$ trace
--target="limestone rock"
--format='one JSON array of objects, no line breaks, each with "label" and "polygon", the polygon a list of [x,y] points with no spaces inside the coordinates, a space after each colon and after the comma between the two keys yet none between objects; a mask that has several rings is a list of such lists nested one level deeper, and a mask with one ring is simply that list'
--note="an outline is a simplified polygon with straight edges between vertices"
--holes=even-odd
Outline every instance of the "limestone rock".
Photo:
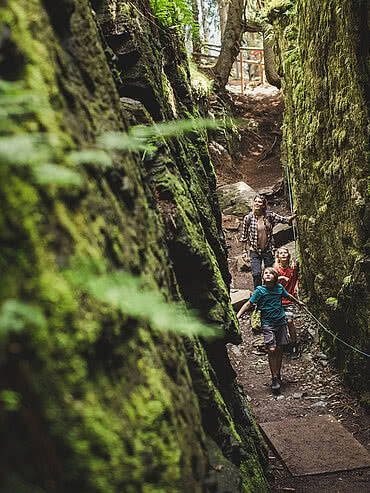
[{"label": "limestone rock", "polygon": [[267,197],[268,198],[276,195],[283,191],[283,180],[282,178],[278,180],[273,185],[269,186],[263,188],[258,190],[258,193]]},{"label": "limestone rock", "polygon": [[294,238],[293,227],[287,224],[279,224],[274,227],[273,235],[275,243],[275,246],[278,247],[284,245],[284,246],[288,243],[294,240]]},{"label": "limestone rock", "polygon": [[125,97],[121,97],[120,100],[121,107],[127,112],[127,116],[132,120],[132,124],[147,124],[150,120],[150,116],[144,105],[141,102],[131,98]]},{"label": "limestone rock", "polygon": [[[285,8],[275,10],[272,1],[267,16],[274,26],[276,54],[278,58],[279,74],[284,81],[284,164],[290,173],[294,199],[299,217],[301,263],[305,273],[305,291],[311,300],[310,309],[322,319],[328,321],[338,337],[359,348],[367,348],[369,339],[368,308],[370,299],[369,278],[363,269],[362,261],[368,254],[368,226],[369,222],[368,182],[368,81],[367,54],[349,71],[342,71],[343,59],[354,60],[368,41],[368,29],[356,29],[368,15],[364,2],[352,2],[351,14],[345,17],[339,8],[333,8],[333,17],[328,17],[320,2],[312,3],[309,22],[302,16],[294,16],[295,2],[278,2]],[[368,381],[364,376],[370,373],[370,360],[352,352],[328,333],[324,332],[320,334],[320,343],[336,354],[335,362],[343,373],[345,383],[365,393],[368,389]],[[327,50],[334,50],[335,54],[327,64],[317,64],[313,81],[311,69],[313,58]],[[338,304],[335,309],[325,300],[340,292]],[[345,97],[327,97],[335,85],[336,95],[345,93]],[[286,57],[299,44],[298,56]],[[305,95],[304,112],[298,92]],[[313,43],[312,32],[321,31]],[[336,26],[334,38],[330,29],[331,24]],[[339,7],[343,2],[336,0],[331,4]],[[352,279],[348,285],[343,279]]]},{"label": "limestone rock", "polygon": [[222,218],[222,225],[224,229],[234,231],[238,230],[241,222],[236,216],[230,215],[223,215]]},{"label": "limestone rock", "polygon": [[238,311],[245,302],[248,301],[251,295],[251,291],[247,289],[245,290],[232,289],[230,294],[231,300],[232,305],[235,311]]},{"label": "limestone rock", "polygon": [[225,214],[233,214],[242,216],[250,212],[252,208],[255,195],[257,192],[244,182],[241,181],[236,183],[219,187],[217,190],[221,211]]}]

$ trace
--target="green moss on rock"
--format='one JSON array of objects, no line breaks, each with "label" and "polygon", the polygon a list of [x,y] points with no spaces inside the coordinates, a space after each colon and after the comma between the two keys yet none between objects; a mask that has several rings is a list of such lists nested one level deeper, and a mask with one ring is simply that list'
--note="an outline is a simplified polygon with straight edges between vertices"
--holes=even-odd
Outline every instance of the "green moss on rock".
[{"label": "green moss on rock", "polygon": [[[368,236],[368,227],[362,219],[368,215],[367,193],[362,185],[368,176],[368,109],[365,93],[369,84],[368,55],[362,48],[366,43],[368,11],[364,3],[355,4],[350,1],[327,0],[316,5],[304,0],[292,2],[273,2],[279,6],[270,10],[269,17],[277,33],[277,51],[285,98],[283,159],[292,171],[294,200],[299,213],[298,226],[303,281],[310,298],[312,311],[344,340],[368,353],[369,330],[368,325],[369,285],[365,240]],[[368,359],[342,345],[328,334],[323,332],[322,337],[345,376],[347,382],[359,389],[366,389],[368,382],[366,378],[370,369]],[[327,299],[338,300],[335,311],[331,311],[332,303],[327,304]]]},{"label": "green moss on rock", "polygon": [[[63,491],[176,493],[182,491],[207,492],[206,480],[211,472],[205,437],[226,438],[218,445],[226,457],[229,443],[236,444],[241,453],[236,465],[244,484],[269,491],[263,475],[267,452],[253,420],[241,412],[246,407],[234,388],[235,377],[226,354],[225,340],[207,346],[199,341],[160,332],[92,297],[83,286],[77,288],[63,273],[75,256],[103,263],[108,271],[121,270],[142,276],[145,287],[164,293],[167,300],[178,300],[198,309],[202,318],[222,326],[226,334],[240,335],[228,293],[228,272],[213,170],[208,154],[206,130],[165,142],[160,142],[156,154],[143,156],[138,153],[113,153],[113,167],[104,169],[88,165],[80,170],[84,180],[82,188],[37,185],[23,167],[0,166],[0,187],[2,250],[0,265],[3,275],[0,291],[2,302],[10,297],[39,306],[45,317],[47,326],[34,324],[18,334],[10,329],[6,343],[1,348],[1,388],[20,396],[17,409],[1,408],[2,442],[7,451],[0,480],[0,490],[54,493]],[[16,51],[18,68],[5,72],[4,79],[20,81],[46,103],[31,113],[9,122],[9,133],[39,131],[57,136],[60,144],[55,151],[56,164],[65,164],[65,153],[93,143],[105,131],[123,131],[139,114],[126,116],[119,98],[126,95],[131,81],[137,81],[137,96],[146,109],[138,117],[168,120],[199,115],[192,95],[185,53],[177,41],[154,24],[147,4],[106,1],[95,17],[88,0],[65,1],[60,8],[50,1],[6,0],[0,8],[0,14],[9,27],[9,49],[1,60],[5,68]],[[122,85],[112,71],[112,59],[101,40],[102,32],[130,41],[119,46],[121,67]],[[208,409],[212,409],[213,423],[224,426],[220,436],[218,426],[207,428]],[[139,55],[140,62],[133,67],[123,55]],[[195,352],[200,363],[194,364],[190,355]],[[188,273],[183,266],[187,258],[191,261]],[[204,389],[212,400],[203,401]],[[101,20],[101,31],[95,22]]]}]

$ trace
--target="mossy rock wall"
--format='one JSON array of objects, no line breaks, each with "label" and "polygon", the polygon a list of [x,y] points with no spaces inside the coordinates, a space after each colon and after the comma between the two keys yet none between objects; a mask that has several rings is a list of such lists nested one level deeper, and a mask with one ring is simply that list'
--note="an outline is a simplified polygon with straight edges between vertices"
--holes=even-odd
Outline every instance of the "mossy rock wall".
[{"label": "mossy rock wall", "polygon": [[[368,3],[349,0],[327,0],[319,2],[276,0],[270,2],[268,14],[278,36],[277,51],[279,58],[285,104],[284,127],[284,161],[289,167],[293,182],[294,201],[298,211],[299,250],[302,261],[302,278],[309,297],[310,307],[323,324],[349,344],[369,354],[369,247],[369,188],[368,183],[369,161],[369,32],[369,16]],[[343,372],[347,382],[357,389],[367,389],[370,358],[359,354],[320,329],[322,347],[327,349]]]},{"label": "mossy rock wall", "polygon": [[[233,474],[232,491],[265,492],[269,490],[263,471],[267,461],[266,448],[249,409],[236,384],[226,350],[226,342],[241,338],[228,293],[229,275],[213,168],[207,152],[207,133],[203,130],[159,144],[155,154],[115,152],[112,168],[86,164],[81,171],[83,186],[42,186],[31,179],[27,167],[0,166],[0,187],[2,254],[0,258],[1,302],[13,299],[41,308],[47,325],[29,322],[24,330],[1,339],[0,364],[1,400],[0,417],[2,442],[0,492],[44,493],[65,492],[124,493],[225,492],[222,470],[215,474],[214,466],[230,464]],[[58,140],[55,161],[62,166],[67,153],[93,144],[98,136],[108,131],[123,131],[136,122],[144,123],[199,116],[193,97],[185,53],[180,39],[158,23],[146,2],[67,0],[5,0],[0,7],[0,26],[3,49],[0,62],[1,77],[8,81],[17,81],[43,101],[29,114],[8,121],[7,133],[44,132]],[[70,265],[71,257],[104,261],[109,272],[120,271],[142,276],[146,288],[160,292],[168,300],[181,301],[198,310],[202,319],[219,327],[224,336],[212,343],[155,330],[138,317],[130,316],[96,300],[83,289],[77,289],[61,272]],[[9,405],[9,395],[18,396],[18,405]]]}]

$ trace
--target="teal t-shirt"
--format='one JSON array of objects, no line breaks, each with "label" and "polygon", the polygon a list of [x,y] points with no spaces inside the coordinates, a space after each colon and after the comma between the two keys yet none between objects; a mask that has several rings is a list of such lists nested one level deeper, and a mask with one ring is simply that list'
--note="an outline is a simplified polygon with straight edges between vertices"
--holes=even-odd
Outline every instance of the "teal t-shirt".
[{"label": "teal t-shirt", "polygon": [[252,295],[249,301],[254,304],[257,304],[258,309],[261,310],[262,325],[281,325],[286,323],[285,314],[282,304],[282,298],[289,298],[289,294],[281,284],[276,284],[274,287],[258,286]]}]

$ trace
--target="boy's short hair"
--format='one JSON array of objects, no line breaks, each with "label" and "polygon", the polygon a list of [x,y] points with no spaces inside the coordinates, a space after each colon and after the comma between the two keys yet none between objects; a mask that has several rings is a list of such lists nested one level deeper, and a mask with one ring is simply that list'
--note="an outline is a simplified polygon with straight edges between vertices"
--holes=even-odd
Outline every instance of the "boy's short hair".
[{"label": "boy's short hair", "polygon": [[271,272],[273,274],[274,278],[274,284],[277,284],[278,280],[279,274],[273,267],[268,267],[264,269],[264,274],[267,271]]}]

